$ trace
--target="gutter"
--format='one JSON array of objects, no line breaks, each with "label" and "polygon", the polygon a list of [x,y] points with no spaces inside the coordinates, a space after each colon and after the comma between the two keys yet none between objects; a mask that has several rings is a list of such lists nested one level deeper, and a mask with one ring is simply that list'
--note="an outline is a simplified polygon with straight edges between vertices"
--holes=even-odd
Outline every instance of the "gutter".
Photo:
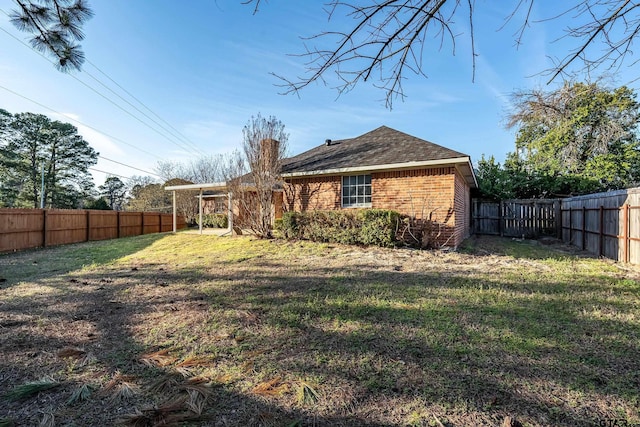
[{"label": "gutter", "polygon": [[477,182],[469,155],[463,157],[423,161],[419,161],[399,163],[376,165],[328,169],[311,171],[307,171],[284,173],[280,175],[284,178],[291,178],[313,176],[332,175],[349,174],[347,173],[362,172],[385,171],[415,169],[423,167],[428,167],[463,164],[469,167],[470,175],[463,175],[471,185],[477,187]]}]

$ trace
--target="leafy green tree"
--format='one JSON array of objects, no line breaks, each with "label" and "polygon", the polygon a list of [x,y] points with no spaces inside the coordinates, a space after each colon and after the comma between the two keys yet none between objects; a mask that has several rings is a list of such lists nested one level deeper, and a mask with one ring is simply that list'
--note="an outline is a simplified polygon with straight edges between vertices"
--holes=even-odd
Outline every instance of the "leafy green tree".
[{"label": "leafy green tree", "polygon": [[637,133],[640,116],[640,105],[636,100],[636,92],[625,86],[613,90],[596,83],[566,83],[559,89],[547,92],[538,90],[516,93],[513,98],[515,107],[508,123],[509,127],[517,128],[516,149],[505,166],[520,173],[525,172],[529,181],[534,177],[538,180],[553,179],[556,191],[565,191],[567,186],[578,186],[570,190],[584,191],[623,188],[633,185],[640,181],[640,144]]},{"label": "leafy green tree", "polygon": [[124,204],[126,197],[126,185],[117,177],[113,176],[109,176],[103,185],[99,186],[100,195],[105,198],[110,208],[114,210],[121,210]]},{"label": "leafy green tree", "polygon": [[44,174],[44,199],[46,207],[65,208],[76,208],[92,190],[93,184],[88,168],[96,163],[98,155],[81,136],[77,134],[77,129],[70,124],[51,120],[44,115],[29,113],[11,115],[7,113],[0,125],[2,129],[0,144],[0,200],[5,206],[18,207],[32,206],[36,208],[40,206],[43,174]]},{"label": "leafy green tree", "polygon": [[513,183],[509,174],[492,155],[488,159],[483,156],[478,162],[476,169],[476,175],[478,183],[478,189],[482,198],[494,200],[498,200],[514,198]]},{"label": "leafy green tree", "polygon": [[99,197],[97,198],[92,198],[86,201],[84,205],[85,210],[86,209],[93,210],[111,210],[111,208],[104,197]]},{"label": "leafy green tree", "polygon": [[154,183],[149,183],[147,184],[136,184],[130,191],[130,198],[127,204],[127,210],[139,211],[171,212],[172,206],[171,193],[165,191],[162,184]]}]

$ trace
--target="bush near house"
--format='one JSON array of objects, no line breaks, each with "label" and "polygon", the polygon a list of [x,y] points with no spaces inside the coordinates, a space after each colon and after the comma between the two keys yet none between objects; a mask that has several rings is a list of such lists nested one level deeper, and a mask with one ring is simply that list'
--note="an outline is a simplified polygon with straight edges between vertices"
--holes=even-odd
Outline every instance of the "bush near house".
[{"label": "bush near house", "polygon": [[[227,215],[223,214],[206,214],[202,216],[203,227],[208,228],[228,228],[228,219]],[[197,222],[197,217],[196,220]]]},{"label": "bush near house", "polygon": [[301,239],[322,242],[373,245],[385,247],[395,246],[396,240],[396,235],[401,219],[400,215],[396,212],[391,210],[368,209],[353,211],[327,211],[289,212],[284,213],[280,226],[284,237],[290,239]]}]

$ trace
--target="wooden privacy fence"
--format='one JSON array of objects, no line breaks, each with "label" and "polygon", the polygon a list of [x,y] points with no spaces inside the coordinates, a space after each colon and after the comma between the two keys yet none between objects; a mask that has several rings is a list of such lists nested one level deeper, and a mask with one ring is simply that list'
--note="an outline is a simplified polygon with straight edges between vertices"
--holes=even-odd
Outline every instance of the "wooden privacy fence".
[{"label": "wooden privacy fence", "polygon": [[569,198],[562,200],[562,238],[564,242],[577,246],[592,253],[618,261],[640,264],[640,188],[629,189]]},{"label": "wooden privacy fence", "polygon": [[[132,212],[89,210],[35,209],[0,209],[0,252],[4,252],[32,248],[67,244],[95,240],[101,240],[155,233],[173,231],[173,219],[172,214],[145,212]],[[177,220],[178,229],[186,228],[186,224],[183,217],[179,216]]]},{"label": "wooden privacy fence", "polygon": [[559,236],[560,230],[560,224],[558,220],[560,216],[560,199],[529,199],[507,200],[495,202],[474,199],[472,205],[473,210],[472,217],[474,232],[478,234],[489,234],[514,237],[537,237],[543,235]]}]

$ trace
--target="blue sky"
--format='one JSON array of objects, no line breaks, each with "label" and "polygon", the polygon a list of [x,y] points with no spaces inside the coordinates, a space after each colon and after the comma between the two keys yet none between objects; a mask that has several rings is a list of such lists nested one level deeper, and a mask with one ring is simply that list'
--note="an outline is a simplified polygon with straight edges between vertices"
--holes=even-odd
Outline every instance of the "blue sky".
[{"label": "blue sky", "polygon": [[[467,154],[477,163],[482,154],[495,156],[500,162],[514,147],[514,132],[504,129],[505,116],[509,109],[509,96],[514,90],[546,86],[546,77],[535,74],[551,65],[549,57],[564,57],[568,42],[556,40],[567,25],[576,23],[569,16],[532,25],[525,34],[523,46],[515,47],[514,35],[522,21],[517,16],[503,28],[504,21],[517,2],[476,1],[475,29],[478,58],[474,83],[472,76],[468,22],[458,22],[453,26],[458,35],[454,57],[448,44],[440,50],[435,42],[428,48],[424,66],[428,78],[411,75],[405,83],[407,99],[395,101],[393,110],[385,109],[384,93],[368,82],[339,97],[329,86],[313,85],[297,95],[279,95],[278,81],[270,72],[291,77],[304,73],[304,59],[289,55],[304,51],[301,36],[310,36],[324,30],[347,30],[352,24],[351,18],[336,16],[329,22],[321,2],[273,0],[263,3],[257,15],[239,0],[193,0],[189,2],[150,0],[89,0],[96,15],[85,25],[86,40],[82,43],[88,61],[83,72],[66,75],[56,71],[51,64],[9,35],[26,42],[28,36],[15,30],[4,13],[14,8],[13,0],[0,0],[0,87],[0,107],[14,113],[28,111],[40,113],[75,124],[88,142],[104,156],[151,172],[159,160],[190,160],[200,154],[226,153],[240,146],[243,126],[253,114],[273,115],[284,122],[289,133],[289,154],[297,154],[330,139],[350,138],[385,125]],[[91,74],[128,99],[102,72],[133,95],[188,139],[189,150],[144,116],[92,79]],[[141,175],[145,173],[101,159],[96,168],[124,176]],[[559,2],[536,1],[533,19],[553,17]],[[615,76],[617,84],[626,84],[634,78],[634,68],[624,68]],[[66,116],[60,116],[5,89],[31,99]],[[105,174],[94,173],[96,185],[102,184]],[[160,124],[167,126],[142,107],[138,107]],[[69,116],[91,127],[68,120]]]}]

